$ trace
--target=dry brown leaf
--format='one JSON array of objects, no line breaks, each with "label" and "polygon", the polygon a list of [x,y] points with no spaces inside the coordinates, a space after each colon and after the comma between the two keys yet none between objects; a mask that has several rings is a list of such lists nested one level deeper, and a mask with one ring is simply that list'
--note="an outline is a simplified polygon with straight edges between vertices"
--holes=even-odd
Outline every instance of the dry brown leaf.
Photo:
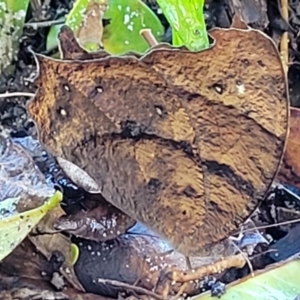
[{"label": "dry brown leaf", "polygon": [[[115,300],[113,299],[88,293],[84,293],[69,287],[64,288],[63,292],[59,292],[54,289],[50,284],[44,281],[38,280],[34,280],[24,277],[18,277],[10,276],[4,273],[0,273],[0,284],[1,288],[0,293],[0,300]],[[32,258],[28,265],[32,262],[34,258]]]},{"label": "dry brown leaf", "polygon": [[[64,214],[63,210],[59,207],[57,207],[49,214],[38,224],[33,232],[33,234],[28,237],[29,239],[34,245],[39,253],[43,254],[46,259],[50,260],[54,255],[57,256],[57,269],[51,273],[51,280],[54,272],[59,273],[70,283],[72,287],[82,291],[84,290],[80,283],[76,277],[74,271],[72,261],[71,246],[71,242],[70,238],[60,233],[55,229],[54,225],[57,219],[63,216]],[[62,284],[65,284],[64,279]]]},{"label": "dry brown leaf", "polygon": [[299,161],[300,153],[300,109],[296,108],[290,108],[290,130],[288,139],[285,153],[283,159],[283,163],[281,167],[277,178],[280,181],[291,185],[300,188],[300,159]]},{"label": "dry brown leaf", "polygon": [[70,161],[86,171],[99,184],[103,197],[125,213],[148,226],[173,245],[179,251],[188,255],[195,255],[228,236],[245,220],[261,201],[277,173],[284,148],[288,125],[288,97],[286,80],[278,52],[272,41],[259,31],[235,29],[216,29],[210,32],[217,42],[212,48],[201,52],[193,52],[177,49],[154,49],[141,58],[132,56],[112,57],[83,61],[61,61],[37,55],[40,70],[37,82],[39,88],[36,98],[29,104],[29,110],[40,130],[40,139],[54,154]]},{"label": "dry brown leaf", "polygon": [[[167,296],[175,294],[181,290],[183,282],[185,284],[181,293],[186,293],[190,296],[201,292],[201,284],[197,284],[203,277],[214,274],[216,276],[224,270],[231,267],[242,268],[245,264],[245,259],[241,260],[241,255],[229,257],[213,264],[206,265],[204,261],[200,257],[192,259],[193,266],[194,270],[187,270],[186,260],[184,256],[177,252],[168,253],[165,249],[168,249],[167,245],[155,235],[125,234],[116,239],[100,243],[79,239],[75,242],[79,245],[79,255],[78,262],[74,265],[77,276],[86,290],[93,293],[113,297],[117,297],[118,292],[133,290],[143,294],[140,290],[134,290],[144,288],[145,292],[154,290],[156,294],[165,296],[162,299],[168,299]],[[122,284],[127,284],[128,289]]]},{"label": "dry brown leaf", "polygon": [[82,22],[75,32],[76,36],[78,39],[80,44],[84,47],[90,43],[94,43],[100,47],[102,47],[102,43],[103,27],[102,19],[108,5],[108,0],[97,1],[91,0],[88,4],[85,11],[83,13],[83,20]]},{"label": "dry brown leaf", "polygon": [[24,287],[26,288],[15,288],[11,289],[8,291],[1,291],[0,294],[0,300],[53,300],[66,300],[70,299],[67,296],[60,292],[54,292],[46,290],[42,290],[38,288],[28,288]]},{"label": "dry brown leaf", "polygon": [[39,170],[32,159],[24,149],[10,139],[0,136],[0,201],[1,205],[0,216],[1,219],[17,214],[34,209],[44,204],[44,202],[54,194],[55,190],[47,184],[44,176]]},{"label": "dry brown leaf", "polygon": [[268,26],[269,22],[267,11],[267,1],[265,0],[229,0],[228,3],[230,8],[233,13],[239,14],[246,23],[247,24],[251,24],[256,26],[256,28],[263,30]]},{"label": "dry brown leaf", "polygon": [[11,276],[15,276],[19,278],[25,278],[40,281],[41,285],[50,280],[53,270],[51,262],[45,259],[41,253],[37,252],[35,248],[28,238],[26,238],[12,253],[3,260],[0,266],[0,271],[5,273]]},{"label": "dry brown leaf", "polygon": [[124,233],[137,222],[113,206],[99,195],[90,195],[85,199],[84,204],[86,211],[79,211],[74,214],[62,216],[55,221],[55,228],[85,239],[97,241],[106,241],[117,237]]}]

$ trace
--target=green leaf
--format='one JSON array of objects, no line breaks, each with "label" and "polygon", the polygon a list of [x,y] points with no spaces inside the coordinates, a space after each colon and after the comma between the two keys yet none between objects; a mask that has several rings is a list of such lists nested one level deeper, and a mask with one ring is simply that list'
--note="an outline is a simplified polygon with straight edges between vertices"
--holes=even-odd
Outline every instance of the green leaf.
[{"label": "green leaf", "polygon": [[[261,299],[284,300],[294,300],[300,293],[300,277],[296,274],[299,274],[300,264],[299,258],[287,260],[289,261],[273,265],[262,271],[260,271],[253,277],[249,276],[246,280],[245,278],[229,285],[225,294],[220,298],[223,300],[236,300],[241,299],[246,300]],[[213,300],[217,298],[211,296],[210,293],[206,293],[192,298],[194,300]]]},{"label": "green leaf", "polygon": [[99,50],[102,43],[102,36],[103,28],[102,21],[103,15],[107,8],[108,0],[76,0],[74,4],[72,9],[68,15],[66,20],[66,24],[72,29],[79,41],[79,42],[84,49],[90,52],[93,52]]},{"label": "green leaf", "polygon": [[[6,218],[0,219],[0,261],[12,252],[25,238],[34,226],[38,224],[43,217],[62,200],[62,194],[57,191],[54,195],[41,206],[31,210]],[[17,198],[12,198],[6,200],[10,205],[16,203],[21,199]],[[2,210],[3,208],[3,202],[2,204]]]},{"label": "green leaf", "polygon": [[15,59],[19,50],[19,43],[22,33],[28,6],[29,4],[29,0],[0,0],[0,58],[0,72],[4,69],[11,66],[11,62]]},{"label": "green leaf", "polygon": [[[140,34],[141,29],[151,29],[152,33],[158,41],[161,41],[164,34],[164,28],[159,19],[146,4],[139,0],[110,0],[109,5],[102,18],[106,20],[110,23],[104,27],[102,41],[103,46],[106,51],[114,55],[119,55],[130,51],[134,51],[140,53],[144,53],[149,47],[148,43],[145,40]],[[73,8],[67,17],[66,24],[72,29],[75,34],[81,26],[84,26],[84,17],[89,0],[77,0],[75,3]],[[81,45],[88,51],[96,51],[99,47],[99,45],[93,41]],[[53,35],[57,35],[57,28],[50,30],[51,36],[51,41],[53,41]],[[105,0],[93,0],[97,3],[107,2]],[[55,44],[51,43],[51,47]]]},{"label": "green leaf", "polygon": [[[81,25],[84,19],[86,9],[90,1],[91,0],[76,0],[70,12],[67,17],[66,21],[66,25],[67,25],[74,31],[76,31]],[[100,3],[103,1],[101,0],[95,0],[96,3]]]},{"label": "green leaf", "polygon": [[77,261],[79,257],[79,249],[77,245],[73,243],[71,245],[71,253],[72,265],[76,265],[75,264]]},{"label": "green leaf", "polygon": [[110,20],[110,25],[105,26],[103,36],[103,45],[105,50],[110,53],[115,55],[122,54],[131,51],[142,53],[146,51],[149,47],[148,44],[140,34],[141,29],[151,29],[152,33],[158,41],[161,41],[164,34],[164,28],[160,21],[150,8],[141,1],[139,0],[110,0],[108,10],[104,13],[104,18]]},{"label": "green leaf", "polygon": [[180,46],[185,45],[189,50],[193,51],[197,51],[202,50],[209,47],[209,43],[203,10],[204,0],[156,0],[165,15],[172,28],[173,44],[175,46]]},{"label": "green leaf", "polygon": [[11,251],[18,246],[32,229],[46,214],[50,210],[58,204],[62,199],[62,194],[58,192],[52,187],[48,186],[44,177],[38,169],[31,158],[23,148],[13,142],[9,139],[0,136],[0,261],[10,254]]},{"label": "green leaf", "polygon": [[[58,35],[60,32],[61,27],[65,24],[57,24],[59,25],[55,25],[51,26],[49,32],[47,36],[46,45],[46,49],[49,50],[55,48],[58,44]],[[63,19],[62,17],[61,19]]]}]

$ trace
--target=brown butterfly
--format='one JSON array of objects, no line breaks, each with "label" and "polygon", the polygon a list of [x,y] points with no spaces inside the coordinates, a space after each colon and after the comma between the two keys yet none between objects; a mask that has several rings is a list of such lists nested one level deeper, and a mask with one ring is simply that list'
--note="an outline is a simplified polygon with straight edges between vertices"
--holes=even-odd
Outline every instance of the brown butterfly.
[{"label": "brown butterfly", "polygon": [[132,53],[121,57],[115,57],[102,52],[97,56],[70,52],[63,48],[69,42],[61,43],[62,51],[68,59],[57,60],[36,54],[39,67],[38,88],[36,96],[28,108],[39,129],[41,142],[55,155],[70,161],[86,171],[97,183],[105,199],[136,220],[142,222],[169,242],[175,249],[186,255],[196,255],[230,235],[253,211],[263,198],[277,172],[284,149],[288,128],[288,97],[286,79],[276,47],[270,39],[259,31],[232,29],[214,29],[210,33],[216,43],[209,49],[197,53],[160,44],[141,57]]}]

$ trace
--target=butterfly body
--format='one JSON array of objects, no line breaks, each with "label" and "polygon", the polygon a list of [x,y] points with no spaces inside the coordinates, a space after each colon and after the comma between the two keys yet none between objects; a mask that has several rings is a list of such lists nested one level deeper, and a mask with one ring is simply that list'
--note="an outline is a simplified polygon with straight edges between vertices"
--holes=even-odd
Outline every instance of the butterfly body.
[{"label": "butterfly body", "polygon": [[[79,59],[72,61],[58,61],[41,56],[37,57],[40,69],[38,81],[39,90],[35,99],[29,104],[29,110],[40,130],[40,139],[53,154],[65,158],[82,168],[98,183],[103,197],[132,218],[143,223],[167,240],[177,250],[187,255],[198,255],[202,249],[222,241],[241,224],[257,206],[263,198],[277,172],[284,148],[287,131],[288,107],[286,81],[279,56],[273,43],[264,35],[256,31],[231,29],[225,30],[218,29],[211,33],[216,40],[215,46],[200,53],[174,48],[156,48],[141,57],[132,55],[117,57],[103,55],[98,59],[93,56],[93,60]],[[249,48],[258,50],[249,54]]]}]

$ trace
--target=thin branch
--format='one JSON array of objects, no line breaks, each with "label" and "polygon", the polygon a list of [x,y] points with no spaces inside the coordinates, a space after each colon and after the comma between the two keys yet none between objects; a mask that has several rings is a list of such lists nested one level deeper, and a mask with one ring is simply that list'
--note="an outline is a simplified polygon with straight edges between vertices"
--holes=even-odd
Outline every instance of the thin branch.
[{"label": "thin branch", "polygon": [[283,185],[279,183],[276,184],[278,188],[282,189],[286,192],[290,194],[291,196],[295,198],[299,201],[300,201],[300,197],[298,195],[291,191]]},{"label": "thin branch", "polygon": [[[283,225],[288,225],[296,223],[299,223],[300,221],[300,219],[293,219],[295,220],[290,220],[282,222],[277,223],[275,224],[260,226],[255,227],[255,229],[259,230],[262,229],[277,227]],[[253,228],[248,229],[242,230],[242,233],[247,232],[249,232],[253,230]]]},{"label": "thin branch", "polygon": [[175,282],[183,283],[196,280],[203,277],[213,274],[219,273],[226,269],[234,267],[238,268],[242,268],[247,262],[245,258],[246,254],[240,254],[226,257],[212,264],[199,267],[192,270],[188,270],[184,272],[179,272],[175,270],[171,270],[163,275]]},{"label": "thin branch", "polygon": [[151,29],[142,29],[140,32],[140,34],[146,41],[149,45],[151,47],[158,45],[158,42],[155,37],[152,33]]},{"label": "thin branch", "polygon": [[0,98],[18,97],[34,97],[35,95],[34,93],[20,92],[13,92],[11,93],[6,93],[0,94]]},{"label": "thin branch", "polygon": [[187,288],[188,283],[186,282],[184,283],[183,283],[179,290],[175,296],[176,297],[171,298],[171,300],[179,300],[183,293],[184,293],[186,286]]},{"label": "thin branch", "polygon": [[165,300],[161,296],[146,289],[128,284],[118,281],[114,280],[102,279],[98,278],[97,281],[99,283],[114,285],[114,286],[123,288],[130,291],[134,291],[142,295],[146,295],[158,300]]},{"label": "thin branch", "polygon": [[[289,41],[288,40],[288,32],[284,32],[282,35],[280,43],[280,51],[281,57],[283,64],[284,70],[287,74],[288,70],[289,58],[288,45]],[[288,1],[289,0],[281,0],[281,12],[282,16],[287,23],[289,22],[288,15],[289,8]]]},{"label": "thin branch", "polygon": [[54,20],[39,22],[33,22],[25,23],[24,26],[27,27],[31,27],[35,29],[47,27],[50,27],[54,25],[58,25],[63,24],[65,23],[65,19],[62,19],[58,20]]},{"label": "thin branch", "polygon": [[244,255],[246,253],[243,253],[241,249],[236,245],[233,243],[234,247],[238,250],[239,253],[243,255],[249,267],[252,277],[254,277],[254,270],[252,264],[247,255]]}]

